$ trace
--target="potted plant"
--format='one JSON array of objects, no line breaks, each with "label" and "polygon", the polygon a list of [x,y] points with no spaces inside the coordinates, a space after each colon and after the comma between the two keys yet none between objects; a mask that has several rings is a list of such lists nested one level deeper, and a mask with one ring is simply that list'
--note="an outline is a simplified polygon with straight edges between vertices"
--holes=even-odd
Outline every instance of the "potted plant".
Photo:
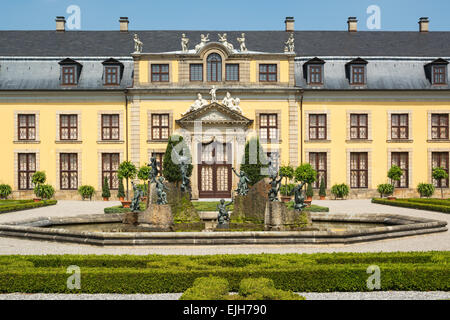
[{"label": "potted plant", "polygon": [[306,190],[306,198],[305,202],[309,208],[310,204],[311,205],[313,194],[314,196],[314,192],[312,186],[312,185],[313,184],[309,183]]},{"label": "potted plant", "polygon": [[281,200],[284,202],[289,202],[291,199],[291,194],[292,187],[291,190],[288,186],[288,181],[292,179],[294,176],[294,169],[292,166],[288,165],[280,167],[279,172],[280,177],[284,178],[285,180],[284,188],[280,188]]},{"label": "potted plant", "polygon": [[118,191],[117,196],[121,202],[124,201],[125,195],[124,187],[123,183],[123,179],[119,179]]},{"label": "potted plant", "polygon": [[326,190],[324,178],[322,176],[319,188],[319,194],[320,200],[325,200],[326,194]]},{"label": "potted plant", "polygon": [[93,195],[95,191],[94,187],[87,185],[83,185],[78,188],[78,193],[82,196],[82,200],[83,200],[87,199],[92,200],[92,195]]},{"label": "potted plant", "polygon": [[[393,165],[389,170],[387,176],[391,179],[391,183],[393,187],[392,194],[394,193],[395,187],[395,182],[400,180],[403,174],[403,170],[398,166],[397,165]],[[396,198],[392,196],[388,196],[388,200],[395,200]]]},{"label": "potted plant", "polygon": [[434,193],[435,192],[435,188],[433,184],[421,183],[419,183],[417,187],[417,190],[420,195],[421,199],[423,197],[427,197],[427,198],[431,197]]},{"label": "potted plant", "polygon": [[394,190],[394,186],[391,184],[385,183],[387,184],[381,184],[377,186],[377,190],[380,194],[380,195],[382,199],[384,195],[389,196],[393,194]]},{"label": "potted plant", "polygon": [[292,190],[294,189],[295,185],[295,184],[290,183],[292,184],[282,185],[280,187],[281,200],[284,202],[289,202],[291,199]]},{"label": "potted plant", "polygon": [[312,199],[312,186],[311,184],[315,182],[317,178],[317,173],[312,167],[309,163],[305,163],[296,168],[294,175],[295,181],[299,182],[303,182],[308,184],[308,189],[310,186],[311,190],[310,191],[306,190],[306,196],[307,198],[309,193],[311,196],[310,200],[306,199],[305,202],[307,205],[311,203]]},{"label": "potted plant", "polygon": [[104,179],[102,187],[102,196],[104,201],[108,201],[111,195],[111,194],[107,177],[104,177]]},{"label": "potted plant", "polygon": [[341,184],[337,184],[333,185],[331,189],[331,193],[335,196],[335,200],[339,198],[340,199],[344,199],[349,193],[349,188],[347,184],[343,183]]},{"label": "potted plant", "polygon": [[54,187],[48,184],[45,184],[40,186],[40,196],[43,200],[47,200],[52,198],[54,196],[55,192]]},{"label": "potted plant", "polygon": [[137,173],[137,169],[135,165],[130,161],[123,161],[119,166],[118,171],[118,175],[119,179],[125,178],[126,180],[126,201],[122,201],[122,206],[125,208],[129,208],[131,204],[131,201],[129,201],[129,179],[134,179]]},{"label": "potted plant", "polygon": [[432,175],[433,179],[434,179],[440,182],[439,185],[440,185],[441,193],[441,198],[443,198],[443,192],[442,179],[447,179],[449,176],[447,172],[441,167],[435,167],[437,168],[433,168]]},{"label": "potted plant", "polygon": [[33,199],[35,203],[41,201],[42,196],[41,193],[41,186],[45,183],[46,179],[46,175],[44,171],[37,171],[33,174],[32,178],[32,182],[34,186],[34,190],[33,190],[36,196],[37,197]]},{"label": "potted plant", "polygon": [[143,202],[147,202],[148,192],[149,187],[149,183],[148,182],[151,170],[151,169],[149,166],[145,165],[143,166],[141,166],[137,174],[138,179],[139,179],[145,182],[143,184],[139,184],[138,187],[142,190],[144,195],[141,199]]},{"label": "potted plant", "polygon": [[0,187],[0,199],[7,199],[10,194],[12,193],[12,187],[6,184],[1,184]]}]

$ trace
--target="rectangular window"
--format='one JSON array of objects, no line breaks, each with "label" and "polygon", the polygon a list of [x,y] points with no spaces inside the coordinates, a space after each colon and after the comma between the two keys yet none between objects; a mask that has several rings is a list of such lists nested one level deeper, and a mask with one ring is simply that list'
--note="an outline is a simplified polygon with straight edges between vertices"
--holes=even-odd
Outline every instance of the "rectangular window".
[{"label": "rectangular window", "polygon": [[447,83],[446,70],[446,66],[434,66],[432,67],[433,73],[433,84],[438,85],[446,85]]},{"label": "rectangular window", "polygon": [[368,188],[368,152],[351,152],[350,155],[350,188]]},{"label": "rectangular window", "polygon": [[351,83],[355,85],[364,85],[365,83],[365,66],[352,66],[351,69]]},{"label": "rectangular window", "polygon": [[368,115],[366,114],[351,114],[350,117],[350,139],[367,139],[368,137]]},{"label": "rectangular window", "polygon": [[326,140],[327,138],[327,129],[326,131],[327,123],[326,114],[310,114],[309,117],[309,139],[312,140]]},{"label": "rectangular window", "polygon": [[18,182],[19,190],[30,190],[34,187],[32,183],[32,176],[36,171],[36,153],[18,153]]},{"label": "rectangular window", "polygon": [[431,119],[431,133],[432,139],[449,139],[449,115],[447,114],[432,114]]},{"label": "rectangular window", "polygon": [[264,141],[276,141],[278,138],[278,125],[277,127],[278,115],[276,114],[260,114],[260,121],[259,125],[260,133],[260,139]]},{"label": "rectangular window", "polygon": [[409,137],[409,115],[407,114],[392,114],[391,117],[391,139],[408,139]]},{"label": "rectangular window", "polygon": [[154,82],[169,82],[169,65],[167,64],[152,64],[151,67],[151,81]]},{"label": "rectangular window", "polygon": [[35,140],[36,138],[36,124],[35,122],[36,118],[34,114],[19,114],[18,117],[18,139],[21,140]]},{"label": "rectangular window", "polygon": [[277,65],[275,64],[260,64],[259,67],[259,81],[264,82],[276,82],[277,80]]},{"label": "rectangular window", "polygon": [[310,65],[309,68],[309,84],[323,84],[322,75],[322,68],[324,68],[320,65]]},{"label": "rectangular window", "polygon": [[163,162],[164,156],[165,154],[161,152],[153,152],[151,156],[156,158],[156,160],[158,171],[158,175],[162,175],[163,166]]},{"label": "rectangular window", "polygon": [[[449,153],[447,152],[432,152],[432,169],[437,167],[441,167],[442,168],[448,173],[449,173]],[[440,188],[440,187],[444,188],[448,188],[449,184],[449,180],[448,178],[446,179],[441,179],[440,181],[433,179],[433,182],[434,186]]]},{"label": "rectangular window", "polygon": [[323,178],[325,183],[325,187],[326,187],[327,179],[327,153],[325,152],[310,152],[309,155],[309,162],[313,168],[317,173],[317,180],[312,184],[313,188],[319,189],[322,178]]},{"label": "rectangular window", "polygon": [[151,121],[153,122],[151,123],[152,129],[152,140],[167,140],[169,137],[169,114],[152,114]]},{"label": "rectangular window", "polygon": [[203,64],[190,64],[190,81],[203,81]]},{"label": "rectangular window", "polygon": [[76,67],[74,66],[63,66],[61,67],[62,79],[62,84],[65,85],[72,85],[76,84]]},{"label": "rectangular window", "polygon": [[102,128],[102,140],[118,140],[120,139],[119,130],[119,115],[117,114],[103,114],[101,118]]},{"label": "rectangular window", "polygon": [[105,66],[105,85],[118,85],[119,83],[119,67],[115,66]]},{"label": "rectangular window", "polygon": [[226,81],[239,81],[239,64],[226,64]]},{"label": "rectangular window", "polygon": [[60,115],[60,140],[77,140],[78,138],[78,116],[76,115]]},{"label": "rectangular window", "polygon": [[60,153],[60,190],[77,190],[78,186],[78,153]]},{"label": "rectangular window", "polygon": [[394,186],[397,188],[408,188],[409,186],[409,157],[408,152],[392,152],[391,155],[391,166],[395,165],[399,167],[403,170],[403,174],[400,179],[399,181],[394,181]]},{"label": "rectangular window", "polygon": [[108,181],[109,187],[112,191],[118,189],[118,169],[120,160],[119,153],[102,153],[102,186],[105,178],[106,177]]}]

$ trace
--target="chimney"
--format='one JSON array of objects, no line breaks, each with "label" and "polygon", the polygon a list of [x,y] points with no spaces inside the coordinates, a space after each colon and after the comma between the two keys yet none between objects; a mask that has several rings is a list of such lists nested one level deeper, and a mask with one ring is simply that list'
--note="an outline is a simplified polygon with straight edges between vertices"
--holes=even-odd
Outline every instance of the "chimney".
[{"label": "chimney", "polygon": [[294,30],[294,21],[295,23],[294,17],[286,17],[285,22],[285,31],[288,32],[293,32]]},{"label": "chimney", "polygon": [[428,32],[429,30],[429,18],[427,17],[421,17],[419,20],[419,31],[422,32]]},{"label": "chimney", "polygon": [[66,21],[64,16],[57,16],[55,20],[56,22],[56,31],[59,32],[64,32],[65,30],[65,25]]},{"label": "chimney", "polygon": [[128,32],[128,26],[129,22],[128,17],[120,17],[119,21],[120,23],[120,32]]},{"label": "chimney", "polygon": [[356,17],[349,17],[347,22],[348,26],[348,32],[357,32],[357,23],[358,21]]}]

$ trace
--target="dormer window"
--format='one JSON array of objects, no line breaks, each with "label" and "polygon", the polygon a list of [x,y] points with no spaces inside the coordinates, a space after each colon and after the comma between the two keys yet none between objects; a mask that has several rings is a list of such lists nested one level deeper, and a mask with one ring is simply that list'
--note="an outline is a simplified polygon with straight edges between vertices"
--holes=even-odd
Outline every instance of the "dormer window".
[{"label": "dormer window", "polygon": [[208,56],[207,61],[207,80],[210,82],[217,82],[222,81],[222,60],[220,55],[216,53],[213,53]]},{"label": "dormer window", "polygon": [[59,62],[59,63],[61,67],[61,85],[77,85],[81,73],[82,65],[73,59],[67,58],[63,60]]},{"label": "dormer window", "polygon": [[303,69],[304,77],[309,85],[322,85],[324,81],[323,77],[324,75],[323,71],[324,67],[325,61],[316,57],[316,58],[311,59],[304,64]]},{"label": "dormer window", "polygon": [[120,85],[121,79],[123,74],[124,66],[121,62],[113,58],[108,59],[102,62],[102,63],[104,67],[103,80],[103,82],[105,86],[109,86]]},{"label": "dormer window", "polygon": [[433,61],[432,62],[425,65],[425,75],[432,85],[447,85],[448,83],[447,69],[448,61],[440,58]]},{"label": "dormer window", "polygon": [[353,60],[346,64],[346,72],[347,78],[348,78],[351,85],[361,86],[366,84],[366,77],[367,79],[366,70],[366,66],[368,62],[366,60],[359,58]]}]

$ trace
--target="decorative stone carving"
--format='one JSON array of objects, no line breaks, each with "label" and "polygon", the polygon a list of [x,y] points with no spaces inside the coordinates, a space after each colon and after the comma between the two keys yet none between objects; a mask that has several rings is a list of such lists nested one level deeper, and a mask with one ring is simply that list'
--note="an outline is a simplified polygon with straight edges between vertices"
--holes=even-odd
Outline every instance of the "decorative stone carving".
[{"label": "decorative stone carving", "polygon": [[135,52],[133,53],[141,53],[142,51],[143,46],[143,42],[141,41],[140,40],[137,34],[134,34],[134,44]]},{"label": "decorative stone carving", "polygon": [[224,35],[218,34],[219,40],[229,51],[233,51],[234,50],[234,46],[230,43],[227,40],[227,33],[222,34]]},{"label": "decorative stone carving", "polygon": [[238,43],[239,41],[240,47],[240,51],[243,52],[247,52],[247,50],[245,42],[245,33],[242,33],[240,38],[239,36],[237,39]]},{"label": "decorative stone carving", "polygon": [[181,38],[181,42],[182,52],[188,52],[189,48],[188,50],[189,37],[188,39],[184,33],[183,33]]},{"label": "decorative stone carving", "polygon": [[201,34],[201,42],[195,46],[195,50],[198,51],[205,46],[208,41],[210,41],[209,38],[209,34],[206,35],[206,36],[203,34]]},{"label": "decorative stone carving", "polygon": [[222,101],[222,104],[229,108],[230,109],[237,112],[242,113],[242,110],[239,105],[240,101],[240,99],[238,98],[232,98],[231,94],[228,91]]},{"label": "decorative stone carving", "polygon": [[217,102],[216,94],[216,90],[217,90],[214,84],[209,92],[211,96],[211,103],[213,102]]},{"label": "decorative stone carving", "polygon": [[295,42],[294,35],[295,34],[291,33],[288,39],[285,43],[285,47],[284,51],[290,53],[294,53],[295,47]]},{"label": "decorative stone carving", "polygon": [[184,115],[188,113],[199,109],[204,106],[208,104],[208,102],[204,99],[200,93],[197,94],[197,99],[184,114],[181,115]]}]

